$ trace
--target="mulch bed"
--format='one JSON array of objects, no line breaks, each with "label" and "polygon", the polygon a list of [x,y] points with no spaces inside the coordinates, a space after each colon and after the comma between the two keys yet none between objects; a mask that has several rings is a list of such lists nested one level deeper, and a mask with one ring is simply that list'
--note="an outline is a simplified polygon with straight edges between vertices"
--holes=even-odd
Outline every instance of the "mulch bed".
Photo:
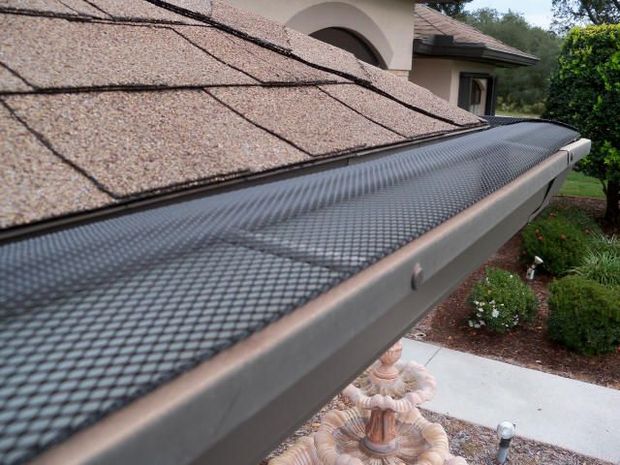
[{"label": "mulch bed", "polygon": [[[549,340],[546,334],[546,329],[548,286],[552,278],[538,273],[534,282],[530,283],[540,302],[539,314],[531,323],[517,328],[505,335],[497,335],[484,330],[470,328],[467,323],[471,310],[467,302],[470,291],[475,282],[483,278],[485,266],[494,266],[504,268],[524,277],[526,268],[521,259],[521,238],[519,233],[507,243],[482,267],[469,276],[465,282],[412,329],[407,336],[411,338],[434,343],[457,350],[476,354],[481,356],[618,389],[620,389],[620,352],[594,357],[578,355]],[[560,203],[569,203],[585,210],[596,218],[602,217],[605,205],[603,200],[565,197],[554,200]],[[607,228],[606,233],[618,233]]]}]

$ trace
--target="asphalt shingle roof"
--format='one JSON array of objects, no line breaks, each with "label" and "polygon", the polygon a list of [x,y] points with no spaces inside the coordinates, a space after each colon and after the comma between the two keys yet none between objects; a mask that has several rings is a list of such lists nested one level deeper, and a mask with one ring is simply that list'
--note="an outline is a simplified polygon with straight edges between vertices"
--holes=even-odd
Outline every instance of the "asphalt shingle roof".
[{"label": "asphalt shingle roof", "polygon": [[0,87],[2,151],[5,191],[0,200],[0,228],[11,227],[191,186],[212,184],[261,172],[340,155],[439,134],[448,134],[483,125],[477,117],[453,106],[408,81],[358,61],[353,55],[253,14],[242,12],[220,1],[196,0],[151,1],[81,0],[0,0]]},{"label": "asphalt shingle roof", "polygon": [[473,27],[469,25],[452,18],[424,5],[417,4],[414,13],[414,33],[416,39],[422,39],[437,35],[449,36],[453,36],[456,44],[482,44],[490,49],[499,51],[514,55],[536,59],[534,56],[506,44],[495,38],[485,34]]}]

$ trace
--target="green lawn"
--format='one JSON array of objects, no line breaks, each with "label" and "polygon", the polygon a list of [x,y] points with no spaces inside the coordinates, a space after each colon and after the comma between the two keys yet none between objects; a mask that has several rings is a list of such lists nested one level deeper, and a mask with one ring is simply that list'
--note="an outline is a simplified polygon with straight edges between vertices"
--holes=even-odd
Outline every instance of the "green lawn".
[{"label": "green lawn", "polygon": [[497,116],[515,117],[520,118],[540,118],[540,115],[523,113],[518,112],[502,111],[498,110],[496,113]]},{"label": "green lawn", "polygon": [[560,195],[597,198],[605,198],[601,184],[599,180],[595,178],[587,176],[581,173],[573,171],[569,175],[560,192]]}]

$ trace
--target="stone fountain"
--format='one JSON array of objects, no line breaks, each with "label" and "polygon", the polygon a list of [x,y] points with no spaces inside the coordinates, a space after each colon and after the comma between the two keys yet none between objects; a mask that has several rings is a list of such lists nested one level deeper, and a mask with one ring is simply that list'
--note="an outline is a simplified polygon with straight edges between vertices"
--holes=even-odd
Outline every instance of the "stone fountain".
[{"label": "stone fountain", "polygon": [[464,459],[450,454],[446,432],[439,424],[428,422],[416,407],[434,397],[436,386],[435,380],[425,367],[414,362],[400,362],[403,345],[399,342],[393,346],[359,378],[356,383],[348,386],[342,393],[354,404],[353,408],[342,411],[332,410],[325,415],[318,431],[311,436],[302,438],[293,446],[280,456],[271,460],[268,465],[467,465]]}]

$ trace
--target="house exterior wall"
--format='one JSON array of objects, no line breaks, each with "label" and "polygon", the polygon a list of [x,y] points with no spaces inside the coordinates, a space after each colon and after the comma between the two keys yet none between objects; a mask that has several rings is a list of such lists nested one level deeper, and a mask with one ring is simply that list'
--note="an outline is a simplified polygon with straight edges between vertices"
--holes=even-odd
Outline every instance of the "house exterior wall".
[{"label": "house exterior wall", "polygon": [[334,27],[348,29],[362,36],[377,52],[388,69],[404,76],[412,67],[413,45],[413,16],[414,0],[342,0],[338,1],[306,0],[227,0],[232,4],[240,8],[252,11],[287,25],[303,33],[310,34],[326,28]]},{"label": "house exterior wall", "polygon": [[437,95],[455,105],[458,105],[459,87],[460,74],[463,72],[489,74],[493,75],[496,68],[492,65],[448,59],[430,58],[422,58],[416,57],[414,60],[413,69],[410,75],[410,80],[415,83],[430,90]]}]

